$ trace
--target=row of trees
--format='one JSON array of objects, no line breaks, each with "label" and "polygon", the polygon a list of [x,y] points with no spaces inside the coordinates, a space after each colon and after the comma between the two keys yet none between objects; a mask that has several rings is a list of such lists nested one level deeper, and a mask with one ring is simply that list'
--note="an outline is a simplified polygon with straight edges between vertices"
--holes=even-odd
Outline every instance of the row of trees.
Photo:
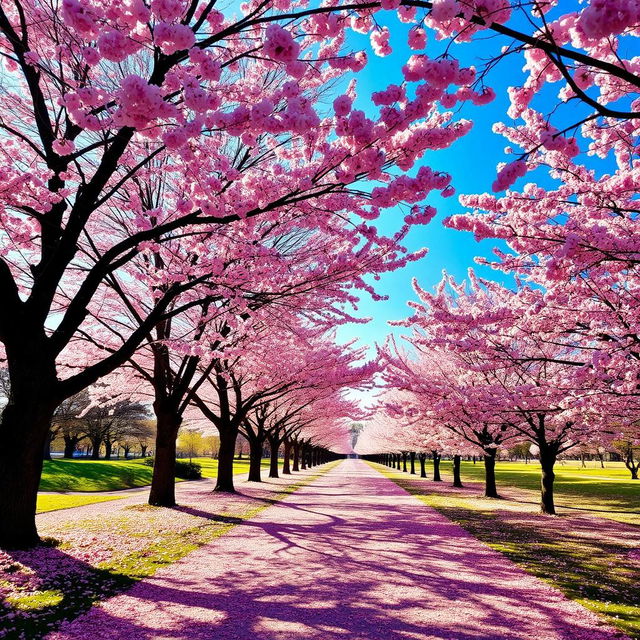
[{"label": "row of trees", "polygon": [[[458,460],[467,453],[483,455],[486,469],[486,496],[497,496],[494,473],[496,452],[521,443],[539,458],[541,469],[541,511],[555,514],[553,495],[554,466],[559,456],[579,451],[581,447],[617,451],[637,479],[640,438],[640,249],[638,190],[640,186],[638,78],[621,78],[609,67],[596,71],[578,53],[573,67],[554,54],[545,54],[533,46],[525,49],[525,83],[509,89],[511,123],[496,123],[493,130],[507,138],[514,161],[501,167],[491,193],[460,196],[460,203],[468,209],[447,219],[444,224],[494,242],[496,259],[477,259],[500,273],[505,284],[481,278],[471,269],[464,283],[446,274],[432,293],[413,283],[419,301],[409,303],[413,315],[395,324],[410,331],[401,344],[391,337],[378,351],[385,364],[383,395],[378,412],[358,441],[361,453],[399,455],[402,451],[430,452],[435,460],[444,451]],[[628,43],[632,49],[638,35],[637,17],[615,21],[611,15],[630,3],[590,3],[582,12],[544,21],[541,31],[558,45],[585,46],[610,64],[636,65],[623,59]],[[555,85],[563,102],[587,108],[582,119],[568,116],[562,126],[553,126],[548,85]],[[542,14],[550,8],[534,3]]]},{"label": "row of trees", "polygon": [[[278,438],[309,433],[322,444],[342,447],[344,402],[337,388],[363,384],[371,369],[351,365],[361,355],[327,337],[328,327],[351,320],[361,292],[377,297],[369,280],[419,258],[424,252],[408,253],[403,241],[413,226],[429,222],[436,211],[421,204],[430,192],[453,195],[449,176],[416,163],[427,151],[445,148],[469,131],[472,123],[449,110],[469,102],[484,108],[494,94],[484,83],[497,60],[525,51],[529,80],[513,91],[513,112],[527,119],[525,154],[499,171],[497,186],[501,188],[554,153],[573,158],[574,141],[526,105],[551,82],[563,82],[558,101],[578,103],[596,153],[608,148],[632,167],[638,76],[618,45],[618,36],[635,28],[634,12],[603,11],[601,3],[588,4],[579,12],[549,20],[547,3],[407,0],[297,4],[286,0],[243,3],[239,15],[226,15],[208,1],[13,0],[0,6],[1,104],[0,121],[0,304],[0,336],[11,388],[0,422],[0,546],[24,546],[38,542],[34,513],[45,442],[60,403],[100,382],[111,390],[110,402],[124,397],[153,406],[157,434],[151,504],[173,505],[176,438],[184,417],[197,410],[221,435],[218,490],[233,491],[232,456],[239,429],[260,435],[265,423]],[[424,49],[427,29],[453,43],[472,41],[477,32],[485,59],[485,31],[505,39],[482,70],[464,66],[449,47],[439,59],[420,52],[407,57],[403,86],[383,86],[367,100],[367,112],[357,109],[355,75],[367,66],[367,53],[351,50],[351,35],[370,33],[373,52],[381,57],[391,52],[386,18],[396,15],[392,28],[405,35],[412,50]],[[601,205],[622,236],[636,222],[628,192],[634,187],[633,173],[608,181],[616,202]],[[568,242],[548,241],[573,255],[584,230],[586,251],[609,257],[607,232],[577,225]],[[401,227],[387,237],[372,223],[394,206],[405,210]],[[578,179],[596,182],[576,209],[590,209],[608,186],[588,173]],[[544,194],[534,195],[539,213],[548,209]],[[566,201],[567,194],[552,194],[552,205]],[[509,26],[514,22],[531,26],[531,32]],[[554,104],[546,112],[558,118]]]}]

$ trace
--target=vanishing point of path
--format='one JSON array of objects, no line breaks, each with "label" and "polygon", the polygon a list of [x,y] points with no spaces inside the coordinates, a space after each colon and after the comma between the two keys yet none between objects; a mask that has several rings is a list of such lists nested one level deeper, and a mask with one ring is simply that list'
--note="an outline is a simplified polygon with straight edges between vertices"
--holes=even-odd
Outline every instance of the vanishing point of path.
[{"label": "vanishing point of path", "polygon": [[524,573],[505,557],[490,549],[360,460],[346,460],[308,485],[222,537],[90,611],[51,636],[57,640],[100,638],[135,640],[167,639],[246,640],[477,640],[481,639],[546,640],[609,640],[623,636],[600,623],[599,619],[543,582]]}]

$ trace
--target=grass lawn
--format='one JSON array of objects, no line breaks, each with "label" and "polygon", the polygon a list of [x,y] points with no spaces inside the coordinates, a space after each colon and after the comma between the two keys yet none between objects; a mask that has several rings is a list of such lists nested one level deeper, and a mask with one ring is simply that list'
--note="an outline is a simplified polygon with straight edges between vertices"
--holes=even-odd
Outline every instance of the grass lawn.
[{"label": "grass lawn", "polygon": [[[98,492],[105,491],[116,491],[124,489],[147,486],[151,483],[152,468],[144,465],[142,460],[101,460],[97,461],[72,459],[45,461],[40,489],[42,491]],[[42,494],[38,496],[37,509],[38,513],[118,499],[127,495],[104,496],[89,493],[85,495],[50,495]],[[217,473],[217,460],[210,458],[194,458],[193,461],[201,465],[203,478],[215,478]],[[249,473],[249,460],[235,460],[234,465],[234,474]],[[262,462],[263,467],[269,467],[269,460],[265,458]]]},{"label": "grass lawn", "polygon": [[102,496],[90,494],[88,495],[67,495],[63,494],[59,495],[39,494],[37,502],[37,513],[70,508],[101,502],[119,499],[119,496]]},{"label": "grass lawn", "polygon": [[[372,465],[398,484],[493,548],[503,553],[527,571],[549,582],[586,607],[604,616],[608,622],[635,639],[640,639],[640,556],[636,555],[640,544],[640,482],[629,480],[623,469],[612,465],[603,470],[592,468],[582,469],[576,464],[559,465],[557,495],[560,517],[544,516],[538,513],[539,468],[537,464],[501,463],[497,465],[498,486],[510,499],[498,500],[481,497],[479,484],[455,490],[451,485],[450,464],[442,462],[443,482],[437,483],[378,465]],[[483,464],[463,463],[463,481],[482,480]],[[607,508],[621,511],[616,514],[607,514]]]},{"label": "grass lawn", "polygon": [[[568,461],[563,464],[558,463],[555,468],[556,478],[555,483],[556,505],[559,509],[586,510],[600,513],[604,517],[640,525],[640,480],[632,480],[628,471],[622,463],[606,463],[603,469],[591,462],[583,469],[577,461]],[[527,464],[520,462],[496,462],[496,476],[498,489],[508,486],[531,491],[531,499],[537,503],[539,499],[538,492],[540,488],[540,466],[536,460]],[[461,471],[463,480],[484,482],[484,466],[481,460],[475,465],[471,462],[463,461]],[[451,463],[443,460],[441,467],[444,473],[451,474]]]},{"label": "grass lawn", "polygon": [[144,465],[142,459],[130,460],[82,460],[78,459],[68,460],[56,459],[44,462],[43,472],[40,487],[40,491],[110,491],[138,487],[150,484],[152,475],[152,468]]},{"label": "grass lawn", "polygon": [[[215,478],[217,475],[217,471],[218,463],[217,459],[204,457],[200,458],[193,458],[193,461],[201,465],[202,469],[202,476],[205,478]],[[234,474],[241,474],[249,472],[249,460],[245,458],[241,460],[234,460]],[[270,462],[268,458],[263,458],[262,460],[263,474],[266,467],[268,469]]]}]

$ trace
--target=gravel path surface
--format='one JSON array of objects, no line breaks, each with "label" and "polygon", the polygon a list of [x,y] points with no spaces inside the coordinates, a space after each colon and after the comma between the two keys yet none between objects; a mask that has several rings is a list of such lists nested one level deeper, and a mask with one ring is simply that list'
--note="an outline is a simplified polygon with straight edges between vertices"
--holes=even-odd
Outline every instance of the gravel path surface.
[{"label": "gravel path surface", "polygon": [[624,636],[601,623],[597,616],[565,598],[560,592],[516,567],[507,558],[494,551],[359,460],[346,460],[328,473],[209,544],[108,601],[49,636],[51,640],[92,639],[323,640],[445,640],[507,639],[512,640],[609,640]]}]

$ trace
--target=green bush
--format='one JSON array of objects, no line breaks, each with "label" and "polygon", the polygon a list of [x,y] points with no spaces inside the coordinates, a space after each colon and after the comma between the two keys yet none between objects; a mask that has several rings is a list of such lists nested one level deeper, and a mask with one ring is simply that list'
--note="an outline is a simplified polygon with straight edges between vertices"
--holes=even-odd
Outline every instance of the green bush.
[{"label": "green bush", "polygon": [[[182,460],[176,460],[175,474],[177,478],[189,480],[197,480],[202,478],[202,469],[200,464],[193,462],[189,462]],[[153,467],[154,463],[154,458],[149,457],[144,460],[143,464]]]}]

